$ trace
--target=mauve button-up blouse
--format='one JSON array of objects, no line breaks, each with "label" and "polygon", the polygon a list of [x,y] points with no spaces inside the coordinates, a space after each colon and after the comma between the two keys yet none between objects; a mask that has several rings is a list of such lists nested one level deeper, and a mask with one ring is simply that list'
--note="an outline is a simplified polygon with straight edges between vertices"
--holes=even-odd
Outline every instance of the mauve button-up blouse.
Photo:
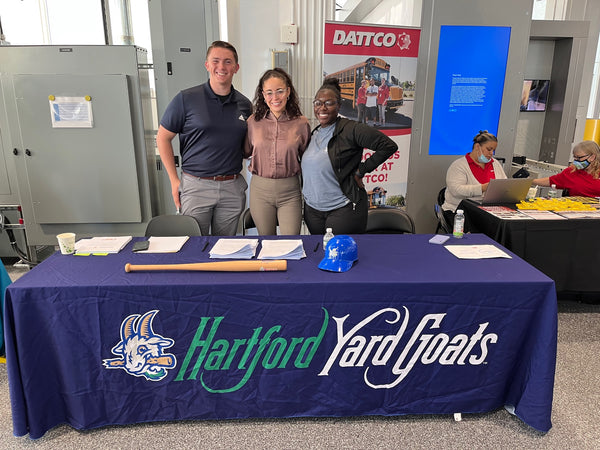
[{"label": "mauve button-up blouse", "polygon": [[300,158],[307,146],[310,138],[310,126],[306,117],[302,116],[290,119],[284,111],[278,119],[269,111],[263,119],[256,121],[254,114],[247,120],[248,130],[245,142],[244,153],[245,158],[252,156],[250,167],[251,173],[266,178],[288,178],[301,173]]}]

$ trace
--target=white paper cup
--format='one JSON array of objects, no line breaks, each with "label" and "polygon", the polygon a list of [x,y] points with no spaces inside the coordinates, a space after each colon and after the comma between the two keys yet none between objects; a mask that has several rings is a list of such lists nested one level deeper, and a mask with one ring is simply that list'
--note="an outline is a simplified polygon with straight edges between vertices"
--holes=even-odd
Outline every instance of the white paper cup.
[{"label": "white paper cup", "polygon": [[75,250],[75,233],[64,233],[57,235],[57,238],[59,245],[61,253],[66,255],[69,254],[73,254]]}]

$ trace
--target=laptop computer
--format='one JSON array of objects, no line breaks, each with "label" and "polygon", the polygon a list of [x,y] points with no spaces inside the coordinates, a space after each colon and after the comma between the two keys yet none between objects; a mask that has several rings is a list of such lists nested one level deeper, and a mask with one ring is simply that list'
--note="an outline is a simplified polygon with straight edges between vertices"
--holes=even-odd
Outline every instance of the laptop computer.
[{"label": "laptop computer", "polygon": [[484,192],[482,200],[477,203],[482,205],[503,204],[513,204],[518,203],[526,198],[529,189],[532,183],[532,179],[524,178],[509,178],[505,179],[494,179],[490,180],[487,190]]}]

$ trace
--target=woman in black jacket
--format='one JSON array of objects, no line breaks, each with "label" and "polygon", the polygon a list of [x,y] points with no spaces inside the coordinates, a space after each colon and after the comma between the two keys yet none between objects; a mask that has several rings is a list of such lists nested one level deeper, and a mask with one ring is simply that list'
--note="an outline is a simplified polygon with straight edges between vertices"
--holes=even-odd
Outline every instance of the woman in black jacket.
[{"label": "woman in black jacket", "polygon": [[[362,179],[365,174],[374,170],[398,150],[395,142],[379,131],[367,125],[338,116],[341,103],[341,94],[339,82],[334,78],[328,78],[318,90],[313,102],[314,113],[320,124],[313,130],[311,141],[302,158],[304,210],[304,219],[311,234],[324,234],[327,227],[332,229],[334,234],[352,234],[365,233],[369,203]],[[364,148],[374,152],[369,158],[361,162]]]}]

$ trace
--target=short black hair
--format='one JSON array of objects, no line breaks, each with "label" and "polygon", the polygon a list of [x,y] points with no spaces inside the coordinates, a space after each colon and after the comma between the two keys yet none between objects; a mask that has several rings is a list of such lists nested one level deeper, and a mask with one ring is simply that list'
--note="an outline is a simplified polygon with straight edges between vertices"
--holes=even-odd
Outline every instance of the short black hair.
[{"label": "short black hair", "polygon": [[327,77],[323,82],[321,86],[318,90],[317,93],[322,90],[328,89],[333,91],[336,97],[338,104],[341,105],[342,101],[341,93],[341,89],[338,78],[332,77]]}]

